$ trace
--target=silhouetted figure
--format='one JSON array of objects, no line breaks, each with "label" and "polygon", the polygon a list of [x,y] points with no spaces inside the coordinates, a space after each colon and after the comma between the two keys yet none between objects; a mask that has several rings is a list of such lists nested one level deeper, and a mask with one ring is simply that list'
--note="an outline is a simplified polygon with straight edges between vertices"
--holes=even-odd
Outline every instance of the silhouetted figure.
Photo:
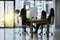
[{"label": "silhouetted figure", "polygon": [[[50,14],[47,19],[48,20],[50,25],[53,25],[54,23],[54,9],[52,7],[50,10]],[[53,35],[53,33],[50,34]],[[47,37],[49,37],[48,34]],[[48,31],[49,31],[49,30],[48,29]]]},{"label": "silhouetted figure", "polygon": [[[26,25],[26,20],[28,20],[26,17],[26,13],[25,4],[24,6],[21,10],[21,15],[22,21],[22,25]],[[24,32],[26,32],[26,27],[24,27]]]},{"label": "silhouetted figure", "polygon": [[47,20],[49,21],[49,24],[51,24],[51,17],[55,18],[54,17],[54,9],[52,7],[50,10],[50,15],[49,15]]},{"label": "silhouetted figure", "polygon": [[[41,19],[46,19],[46,12],[43,10],[42,12]],[[37,33],[39,28],[40,24],[37,24],[36,29],[34,33]],[[42,33],[43,27],[40,27],[41,28],[41,32],[40,35]],[[42,25],[43,25],[43,24],[42,23]]]}]

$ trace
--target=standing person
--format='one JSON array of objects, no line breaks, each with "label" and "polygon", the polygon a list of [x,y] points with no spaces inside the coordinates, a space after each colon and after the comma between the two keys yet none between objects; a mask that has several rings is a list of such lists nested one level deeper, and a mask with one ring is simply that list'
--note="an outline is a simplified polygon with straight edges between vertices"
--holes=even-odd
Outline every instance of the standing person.
[{"label": "standing person", "polygon": [[[54,9],[52,7],[50,10],[50,13],[47,19],[50,25],[53,25],[54,23]],[[53,35],[53,34],[54,33],[50,34]],[[47,34],[49,31],[48,29],[48,31]],[[48,35],[48,37],[49,37],[49,36]]]},{"label": "standing person", "polygon": [[[46,19],[46,12],[43,10],[42,12],[41,19]],[[36,29],[34,33],[37,33],[39,28],[40,24],[37,24]],[[40,35],[42,33],[43,29],[43,23],[41,28],[40,26],[41,30]]]},{"label": "standing person", "polygon": [[[26,11],[25,4],[24,6],[21,10],[21,15],[22,21],[22,25],[25,25],[27,19],[26,16]],[[28,32],[26,30],[26,27],[24,27],[24,32]]]},{"label": "standing person", "polygon": [[53,17],[52,23],[53,22],[54,24],[54,9],[52,7],[50,10],[50,14],[47,19],[49,22],[50,25],[51,23],[51,17]]}]

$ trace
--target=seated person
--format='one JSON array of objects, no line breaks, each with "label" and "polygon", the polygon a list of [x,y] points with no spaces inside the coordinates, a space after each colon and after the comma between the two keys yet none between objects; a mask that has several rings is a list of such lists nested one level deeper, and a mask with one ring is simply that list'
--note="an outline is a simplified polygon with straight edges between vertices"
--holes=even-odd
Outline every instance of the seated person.
[{"label": "seated person", "polygon": [[[43,10],[42,12],[41,19],[46,19],[46,12]],[[38,27],[39,29],[40,24],[37,24],[36,29],[34,33],[37,33],[38,31]],[[41,31],[40,35],[42,32],[43,26],[42,28],[41,26]]]}]

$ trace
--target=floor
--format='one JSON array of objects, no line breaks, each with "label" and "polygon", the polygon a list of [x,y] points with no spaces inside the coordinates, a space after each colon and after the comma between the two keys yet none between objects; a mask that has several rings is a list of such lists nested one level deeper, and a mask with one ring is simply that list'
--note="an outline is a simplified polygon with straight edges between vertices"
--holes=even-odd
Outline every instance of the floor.
[{"label": "floor", "polygon": [[[60,40],[60,29],[56,29],[54,25],[50,25],[50,26],[49,30],[50,28],[49,38],[47,38],[46,33],[46,25],[44,25],[43,32],[40,36],[39,34],[41,30],[39,29],[37,34],[33,34],[33,38],[29,37],[31,36],[30,32],[30,28],[28,27],[26,28],[27,32],[28,33],[23,32],[23,28],[14,28],[16,29],[13,28],[9,29],[11,28],[4,29],[0,29],[0,40]],[[34,27],[33,30],[34,31],[35,31]],[[42,36],[41,37],[41,35],[42,35]]]},{"label": "floor", "polygon": [[[59,33],[57,35],[55,34],[55,28],[54,25],[50,25],[50,33],[49,33],[49,38],[47,38],[47,36],[46,36],[46,25],[44,25],[45,27],[43,28],[43,34],[39,35],[40,32],[41,30],[39,29],[37,34],[33,34],[33,38],[30,37],[31,34],[30,34],[30,29],[29,28],[26,28],[26,29],[28,33],[23,32],[23,29],[21,28],[20,29],[16,28],[15,31],[16,34],[15,34],[15,40],[60,40],[58,39],[59,37],[57,37],[57,36],[59,36]],[[35,31],[35,29],[32,30]],[[18,30],[20,30],[19,32]],[[17,31],[18,31],[18,32]],[[57,31],[58,32],[58,31]],[[42,35],[42,36],[41,36]],[[56,37],[55,36],[56,36]]]},{"label": "floor", "polygon": [[53,40],[60,40],[60,29],[56,29],[55,32],[55,39]]}]

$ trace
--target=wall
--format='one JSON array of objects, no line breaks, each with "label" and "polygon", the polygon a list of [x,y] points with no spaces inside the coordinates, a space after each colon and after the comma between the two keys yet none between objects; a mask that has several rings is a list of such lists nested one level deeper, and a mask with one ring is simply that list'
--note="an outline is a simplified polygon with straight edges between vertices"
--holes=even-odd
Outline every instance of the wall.
[{"label": "wall", "polygon": [[60,30],[60,0],[55,0],[55,7],[56,5],[55,10],[55,24],[56,28],[59,28]]}]

